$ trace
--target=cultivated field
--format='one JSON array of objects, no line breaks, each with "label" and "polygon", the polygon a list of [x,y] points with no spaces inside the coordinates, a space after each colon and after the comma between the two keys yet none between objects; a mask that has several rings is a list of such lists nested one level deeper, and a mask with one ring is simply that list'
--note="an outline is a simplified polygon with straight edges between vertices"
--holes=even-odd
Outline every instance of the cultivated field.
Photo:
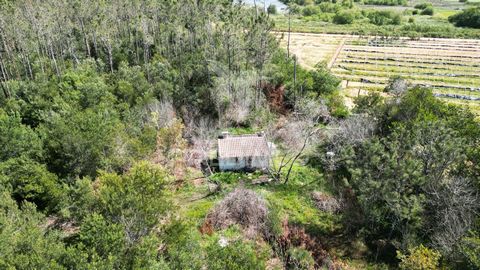
[{"label": "cultivated field", "polygon": [[[473,110],[480,112],[480,40],[466,39],[443,39],[425,38],[413,40],[407,38],[387,39],[379,37],[365,37],[349,35],[317,34],[292,33],[290,37],[290,52],[298,57],[299,63],[308,68],[313,68],[316,63],[325,61],[331,69],[335,75],[343,79],[342,86],[347,97],[352,97],[368,91],[382,91],[389,79],[394,76],[401,76],[413,84],[431,87],[438,96],[446,100],[471,106]],[[280,34],[282,46],[286,47],[287,33]]]}]

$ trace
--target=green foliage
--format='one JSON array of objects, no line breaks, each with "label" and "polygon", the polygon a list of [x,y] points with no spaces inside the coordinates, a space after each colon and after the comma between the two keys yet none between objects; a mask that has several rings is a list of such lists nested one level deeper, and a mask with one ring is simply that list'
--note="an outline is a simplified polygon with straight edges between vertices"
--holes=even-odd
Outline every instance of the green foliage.
[{"label": "green foliage", "polygon": [[228,184],[234,184],[238,183],[243,180],[250,180],[255,179],[261,174],[260,172],[250,173],[247,175],[243,174],[245,173],[235,172],[219,172],[211,176],[211,179],[218,182]]},{"label": "green foliage", "polygon": [[468,8],[456,14],[449,17],[448,20],[452,23],[459,27],[465,27],[480,28],[480,7],[471,7],[473,8]]},{"label": "green foliage", "polygon": [[427,2],[423,3],[420,3],[415,5],[414,7],[415,9],[419,9],[421,10],[425,9],[429,7],[432,7],[432,4]]},{"label": "green foliage", "polygon": [[469,266],[473,269],[479,269],[480,267],[480,237],[478,232],[471,232],[469,235],[462,240],[461,247],[463,253],[467,259]]},{"label": "green foliage", "polygon": [[340,24],[342,25],[347,24],[351,24],[355,20],[355,16],[351,11],[347,10],[341,10],[337,12],[333,18],[333,22],[336,24]]},{"label": "green foliage", "polygon": [[321,11],[317,6],[309,5],[302,9],[302,12],[304,16],[311,16],[317,14]]},{"label": "green foliage", "polygon": [[156,266],[165,266],[164,260],[158,257],[157,247],[161,241],[152,230],[158,225],[160,219],[165,217],[166,213],[170,208],[171,201],[166,186],[170,181],[170,176],[162,167],[145,162],[136,163],[125,175],[102,172],[97,180],[93,183],[87,179],[78,180],[75,186],[70,193],[72,204],[70,212],[81,225],[78,236],[73,239],[74,244],[69,249],[65,264],[74,266],[79,265],[86,265],[94,269],[113,269],[149,268]]},{"label": "green foliage", "polygon": [[106,261],[115,268],[121,268],[120,264],[124,258],[123,254],[125,254],[127,246],[125,239],[125,233],[121,225],[117,223],[110,223],[101,215],[93,213],[83,221],[78,238],[79,243],[77,249],[82,250],[89,254],[90,260]]},{"label": "green foliage", "polygon": [[210,236],[206,235],[202,236],[196,228],[191,228],[187,223],[180,221],[176,221],[167,228],[165,238],[167,250],[166,258],[171,269],[198,269],[205,266],[209,269],[264,269],[266,261],[269,251],[263,247],[250,240],[243,240],[238,228],[234,227],[214,234]]},{"label": "green foliage", "polygon": [[306,250],[302,248],[294,248],[296,247],[288,249],[288,254],[292,268],[290,269],[315,269],[315,262],[311,254]]},{"label": "green foliage", "polygon": [[441,256],[439,252],[428,248],[422,245],[411,249],[409,249],[409,254],[407,255],[398,252],[397,256],[400,260],[400,269],[405,270],[434,270],[439,269],[439,261]]},{"label": "green foliage", "polygon": [[427,15],[431,16],[434,15],[434,8],[432,7],[428,7],[424,9],[423,9],[420,14],[423,15]]},{"label": "green foliage", "polygon": [[115,95],[122,101],[132,106],[138,104],[142,104],[149,100],[154,98],[155,94],[160,96],[160,93],[154,93],[152,86],[147,80],[140,66],[135,66],[131,67],[125,62],[121,62],[119,66],[118,71],[115,75],[116,75],[116,83],[114,91]]},{"label": "green foliage", "polygon": [[267,9],[267,13],[269,14],[273,14],[273,15],[277,14],[277,9],[276,5],[272,4],[270,4]]},{"label": "green foliage", "polygon": [[73,112],[65,117],[55,116],[40,126],[39,131],[44,139],[45,145],[46,158],[50,169],[62,176],[95,176],[98,169],[105,168],[117,168],[123,165],[116,163],[114,159],[120,157],[116,153],[117,140],[123,140],[122,135],[122,125],[113,111],[106,109],[99,111],[95,111],[91,109],[84,110],[86,111]]},{"label": "green foliage", "polygon": [[[239,240],[232,240],[222,237],[214,236],[209,239],[206,249],[208,269],[222,270],[225,269],[265,269],[265,254],[259,253],[256,251],[253,244]],[[221,242],[225,240],[225,244]]]},{"label": "green foliage", "polygon": [[[447,4],[443,4],[439,2],[429,2],[421,3],[416,5],[418,9],[409,9],[389,7],[389,8],[378,6],[379,5],[391,5],[389,6],[402,5],[407,6],[409,1],[384,0],[344,1],[322,1],[318,0],[314,5],[307,5],[303,9],[295,6],[297,13],[302,15],[294,17],[294,23],[290,23],[290,30],[294,32],[328,33],[335,34],[352,34],[378,36],[403,36],[419,38],[419,37],[452,38],[471,38],[475,39],[480,36],[480,32],[476,29],[471,29],[456,27],[448,23],[447,16],[458,10],[458,7],[454,3]],[[287,16],[278,16],[274,18],[276,23],[276,29],[287,33],[289,27]],[[432,16],[418,18],[419,23],[415,24],[410,17],[404,20],[402,14],[406,16],[421,14]],[[392,12],[393,16],[382,14],[372,14],[367,18],[368,12],[381,13],[387,13]],[[308,16],[299,11],[305,9]],[[439,15],[435,14],[438,7]],[[320,9],[320,14],[316,11]],[[471,3],[472,6],[476,5]]]},{"label": "green foliage", "polygon": [[12,158],[23,156],[34,158],[40,158],[42,155],[42,144],[37,134],[29,127],[22,124],[20,116],[17,114],[9,115],[0,108],[0,146],[2,150],[0,153],[0,161],[5,161]]},{"label": "green foliage", "polygon": [[[328,234],[340,229],[339,217],[329,213],[323,212],[318,210],[311,199],[307,190],[297,186],[292,183],[293,184],[280,188],[280,187],[269,191],[265,196],[269,203],[270,203],[269,208],[277,217],[269,218],[272,220],[278,219],[281,221],[288,217],[289,222],[303,226],[315,233],[324,234]],[[292,181],[299,179],[303,180],[305,175],[296,175],[295,179],[292,179]],[[279,228],[273,228],[276,230]]]},{"label": "green foliage", "polygon": [[64,189],[62,185],[55,174],[49,172],[44,165],[24,157],[19,158],[14,158],[0,164],[0,183],[5,187],[10,187],[12,196],[19,203],[25,200],[35,203],[38,209],[48,212],[59,211],[64,199]]},{"label": "green foliage", "polygon": [[[362,209],[363,231],[368,239],[390,239],[391,245],[404,250],[419,243],[434,243],[440,252],[451,259],[452,253],[459,254],[457,243],[471,226],[452,225],[450,218],[460,220],[472,218],[471,214],[461,217],[454,215],[457,210],[467,214],[471,205],[461,209],[447,197],[466,202],[469,198],[468,192],[475,192],[475,188],[468,187],[468,180],[476,169],[464,167],[465,162],[475,164],[479,158],[468,149],[475,149],[474,144],[479,137],[478,130],[479,125],[474,116],[456,107],[447,105],[434,97],[429,89],[413,88],[391,100],[382,101],[378,95],[372,95],[358,99],[358,112],[366,113],[378,121],[375,127],[376,132],[373,136],[361,142],[351,143],[345,142],[335,153],[339,161],[334,170],[334,175],[340,183],[346,179],[346,186],[355,192],[355,200]],[[448,187],[463,185],[458,196],[453,195]],[[462,228],[452,234],[448,226],[456,226]],[[440,198],[446,198],[444,204]],[[449,240],[444,238],[458,239]]]},{"label": "green foliage", "polygon": [[421,10],[420,13],[422,15],[428,15],[432,16],[434,13],[434,9],[432,4],[427,2],[423,3],[421,3],[414,6],[415,8],[416,9]]},{"label": "green foliage", "polygon": [[315,70],[309,71],[312,78],[312,91],[318,95],[316,96],[326,96],[331,94],[335,92],[338,88],[341,82],[341,80],[336,77],[329,71],[324,63],[320,63],[315,66]]},{"label": "green foliage", "polygon": [[335,117],[341,118],[345,118],[349,115],[349,111],[347,106],[345,105],[344,98],[339,92],[333,92],[332,94],[326,97],[327,99],[327,104],[329,108],[330,114]]},{"label": "green foliage", "polygon": [[205,255],[202,251],[203,248],[201,244],[202,237],[197,228],[192,228],[186,223],[179,220],[174,220],[170,226],[166,229],[165,236],[165,242],[167,246],[166,255],[169,265],[173,269],[199,269],[204,265]]},{"label": "green foliage", "polygon": [[339,94],[339,87],[341,80],[333,75],[323,62],[318,63],[313,70],[308,71],[302,68],[298,64],[296,67],[296,79],[294,84],[292,73],[294,69],[294,64],[292,59],[288,59],[282,52],[274,56],[273,62],[276,64],[269,67],[268,73],[272,79],[272,83],[279,86],[281,81],[285,85],[286,91],[285,95],[289,102],[293,102],[294,98],[299,95],[308,96],[313,96],[325,98],[328,100],[328,105],[331,112],[337,112],[340,117],[348,113],[342,99]]},{"label": "green foliage", "polygon": [[[362,149],[358,154],[357,158],[361,158],[355,163],[359,166],[352,171],[352,184],[354,190],[358,191],[357,197],[367,217],[367,221],[376,225],[369,228],[381,231],[373,232],[382,235],[390,230],[394,230],[398,233],[405,231],[411,231],[417,229],[422,225],[423,205],[425,199],[425,195],[418,192],[425,183],[425,178],[421,173],[422,167],[421,163],[407,154],[403,148],[405,141],[396,141],[397,136],[401,138],[404,134],[394,134],[391,139],[386,139],[383,141],[373,141],[364,145]],[[392,228],[392,224],[399,224]],[[405,132],[400,129],[400,133]],[[377,195],[372,197],[373,193]],[[389,145],[388,149],[385,145]]]},{"label": "green foliage", "polygon": [[113,222],[122,222],[126,236],[128,245],[136,243],[142,237],[149,233],[169,208],[169,198],[166,186],[170,181],[171,177],[166,170],[156,165],[145,162],[140,162],[133,166],[127,174],[122,176],[116,174],[103,172],[98,179],[98,204],[99,209],[107,218]]},{"label": "green foliage", "polygon": [[35,206],[31,203],[26,202],[19,208],[14,200],[9,196],[8,192],[1,190],[0,196],[0,268],[5,269],[66,269],[59,263],[65,254],[65,249],[63,244],[60,240],[60,235],[55,231],[45,228],[45,220],[41,213],[36,211]]},{"label": "green foliage", "polygon": [[[95,107],[101,104],[110,104],[114,102],[115,98],[111,93],[111,87],[107,84],[105,79],[96,69],[97,67],[94,61],[87,60],[83,62],[76,68],[67,70],[59,79],[58,88],[52,86],[51,90],[59,93],[64,101],[74,108],[83,109]],[[61,94],[65,93],[63,97]]]},{"label": "green foliage", "polygon": [[391,11],[383,10],[374,10],[370,11],[364,12],[367,18],[369,19],[370,23],[377,25],[400,25],[402,21],[402,16],[400,13],[396,13]]},{"label": "green foliage", "polygon": [[354,103],[355,105],[353,113],[366,113],[372,115],[377,115],[376,111],[380,108],[384,101],[384,99],[378,92],[374,92],[370,91],[367,95],[363,95],[356,98],[355,97]]},{"label": "green foliage", "polygon": [[364,4],[375,5],[379,5],[396,6],[400,5],[402,6],[406,6],[408,3],[408,1],[404,0],[364,0],[363,2]]},{"label": "green foliage", "polygon": [[70,206],[66,209],[62,209],[62,213],[65,217],[70,218],[74,220],[79,223],[86,217],[94,211],[97,206],[96,200],[96,195],[90,178],[86,177],[81,179],[76,179],[74,183],[69,187],[68,192],[68,199]]}]

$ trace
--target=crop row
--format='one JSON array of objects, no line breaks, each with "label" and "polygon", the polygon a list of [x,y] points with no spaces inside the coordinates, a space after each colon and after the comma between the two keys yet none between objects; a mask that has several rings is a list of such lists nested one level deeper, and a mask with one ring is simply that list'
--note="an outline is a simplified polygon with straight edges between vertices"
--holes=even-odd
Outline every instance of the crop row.
[{"label": "crop row", "polygon": [[459,49],[471,51],[480,51],[480,44],[470,44],[448,43],[433,43],[429,42],[407,41],[402,40],[396,41],[379,41],[371,40],[367,41],[367,40],[362,41],[354,40],[350,40],[346,42],[349,45],[360,46],[383,47],[395,47],[418,48],[423,48],[443,50],[454,49]]},{"label": "crop row", "polygon": [[461,49],[462,51],[469,52],[480,52],[480,48],[474,47],[469,47],[447,46],[434,46],[428,45],[398,44],[390,44],[376,43],[374,44],[370,43],[369,42],[368,47],[383,48],[398,48],[419,49],[433,49],[439,51],[451,51],[455,49]]},{"label": "crop row", "polygon": [[439,76],[435,74],[433,75],[424,74],[406,73],[394,73],[381,71],[361,70],[355,70],[351,71],[337,68],[332,71],[338,75],[342,74],[353,75],[359,75],[371,77],[380,77],[387,78],[397,75],[401,76],[406,79],[417,80],[421,80],[433,82],[440,82],[449,84],[464,85],[480,85],[480,78],[474,78],[456,77],[452,78],[452,77]]},{"label": "crop row", "polygon": [[409,54],[380,53],[376,52],[354,52],[346,50],[341,53],[338,57],[361,58],[377,58],[381,60],[401,61],[405,59],[410,61],[414,60],[421,61],[430,61],[433,63],[441,64],[445,62],[454,64],[465,63],[469,63],[476,64],[480,65],[480,59],[468,59],[456,57],[444,56],[420,56]]},{"label": "crop row", "polygon": [[352,71],[358,70],[381,71],[395,73],[395,72],[406,73],[422,73],[434,76],[457,77],[464,77],[479,78],[478,74],[475,68],[462,66],[454,66],[446,65],[440,66],[411,63],[404,63],[392,61],[382,61],[376,60],[372,61],[354,60],[341,59],[335,63],[334,67],[340,67]]},{"label": "crop row", "polygon": [[[480,91],[480,87],[473,85],[468,85],[448,84],[441,82],[432,81],[427,79],[417,78],[407,78],[412,84],[417,85],[424,87],[436,88],[443,89],[451,88],[452,89],[463,90]],[[381,85],[385,86],[388,82],[390,78],[384,77],[368,76],[364,76],[352,74],[335,74],[340,78],[344,80],[364,83],[371,84]]]},{"label": "crop row", "polygon": [[431,57],[432,55],[437,56],[448,56],[454,58],[465,58],[480,59],[480,54],[461,51],[455,50],[447,51],[443,51],[423,49],[396,48],[388,47],[378,47],[356,46],[345,46],[344,49],[345,51],[356,52],[362,52],[379,53],[383,54],[387,53],[404,55],[419,56],[427,56]]},{"label": "crop row", "polygon": [[382,61],[408,62],[413,63],[423,63],[434,64],[438,66],[446,64],[453,65],[459,65],[476,67],[480,67],[480,61],[473,59],[450,58],[448,57],[437,58],[431,57],[419,57],[411,55],[398,55],[390,54],[368,53],[360,53],[342,52],[336,59],[342,59],[346,58],[351,59],[366,60],[368,59]]},{"label": "crop row", "polygon": [[337,62],[351,62],[353,63],[358,62],[363,64],[368,63],[376,64],[384,62],[390,64],[394,64],[394,66],[403,66],[434,67],[452,69],[458,68],[464,70],[478,71],[480,66],[480,62],[466,61],[452,61],[448,60],[440,61],[433,59],[411,58],[402,57],[402,58],[383,57],[379,55],[351,55],[353,54],[345,55],[340,54],[337,58]]},{"label": "crop row", "polygon": [[388,63],[376,62],[365,64],[346,63],[338,62],[332,67],[336,68],[336,67],[348,70],[352,72],[357,70],[380,71],[392,73],[424,74],[426,75],[448,77],[460,77],[475,78],[479,78],[478,73],[474,70],[470,69],[466,69],[462,70],[460,66],[455,69],[453,69],[446,67],[428,67],[420,65],[418,66],[411,65],[403,66],[395,65],[395,63]]},{"label": "crop row", "polygon": [[360,60],[352,59],[339,59],[335,64],[344,65],[348,64],[357,65],[370,65],[379,66],[396,67],[417,68],[435,70],[445,70],[447,69],[453,72],[459,71],[476,72],[476,66],[468,66],[463,64],[461,65],[457,65],[446,63],[440,66],[429,62],[418,62],[413,60],[411,61],[398,62],[396,61],[383,61],[376,59],[371,60],[365,59],[358,59]]}]

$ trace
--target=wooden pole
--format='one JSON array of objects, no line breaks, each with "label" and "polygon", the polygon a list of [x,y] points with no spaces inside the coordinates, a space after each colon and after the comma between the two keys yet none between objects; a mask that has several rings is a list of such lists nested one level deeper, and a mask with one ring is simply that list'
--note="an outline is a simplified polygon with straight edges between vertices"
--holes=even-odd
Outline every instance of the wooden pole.
[{"label": "wooden pole", "polygon": [[294,105],[296,102],[296,93],[297,95],[296,87],[296,83],[297,67],[297,59],[296,55],[293,55],[294,65],[294,76],[293,80],[294,79],[293,83],[294,99]]},{"label": "wooden pole", "polygon": [[291,24],[291,12],[289,8],[288,13],[288,30],[287,51],[287,58],[291,57],[290,56],[290,40]]}]

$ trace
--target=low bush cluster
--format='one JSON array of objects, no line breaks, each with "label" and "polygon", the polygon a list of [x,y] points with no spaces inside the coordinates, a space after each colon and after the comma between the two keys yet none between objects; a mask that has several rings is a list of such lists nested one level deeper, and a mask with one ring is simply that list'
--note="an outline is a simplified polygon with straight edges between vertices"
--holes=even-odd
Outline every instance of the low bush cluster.
[{"label": "low bush cluster", "polygon": [[408,1],[406,0],[364,0],[363,2],[364,4],[375,5],[379,5],[396,6],[404,6],[408,4]]},{"label": "low bush cluster", "polygon": [[474,7],[472,8],[468,8],[456,14],[449,17],[449,21],[459,27],[463,27],[480,28],[480,7]]},{"label": "low bush cluster", "polygon": [[402,14],[391,11],[383,10],[370,10],[368,11],[363,11],[362,14],[369,19],[370,23],[381,26],[382,25],[400,25],[402,21]]}]

